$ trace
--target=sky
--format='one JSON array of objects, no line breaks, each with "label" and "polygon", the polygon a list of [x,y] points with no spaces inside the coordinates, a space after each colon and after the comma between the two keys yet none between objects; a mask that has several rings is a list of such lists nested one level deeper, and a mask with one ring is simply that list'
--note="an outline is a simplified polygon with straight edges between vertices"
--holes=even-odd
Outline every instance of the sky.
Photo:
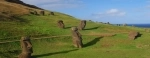
[{"label": "sky", "polygon": [[82,20],[91,20],[95,22],[105,22],[103,23],[109,22],[113,24],[125,24],[123,23],[130,24],[146,24],[150,23],[150,0],[21,0],[24,2],[28,4],[35,5],[41,8],[48,10],[55,11],[67,14],[73,16]]}]

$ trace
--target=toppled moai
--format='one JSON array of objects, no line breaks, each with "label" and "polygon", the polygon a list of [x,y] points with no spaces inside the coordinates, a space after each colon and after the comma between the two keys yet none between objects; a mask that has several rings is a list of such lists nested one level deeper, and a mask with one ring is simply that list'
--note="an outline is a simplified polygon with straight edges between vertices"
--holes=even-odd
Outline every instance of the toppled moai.
[{"label": "toppled moai", "polygon": [[63,28],[64,30],[65,26],[62,20],[58,20],[57,23],[59,28]]},{"label": "toppled moai", "polygon": [[26,37],[21,37],[20,44],[21,42],[21,47],[22,51],[20,55],[19,54],[19,58],[31,58],[31,54],[33,53],[31,41],[30,43],[30,37],[28,36],[24,36]]},{"label": "toppled moai", "polygon": [[45,13],[43,9],[41,12],[40,10],[40,15],[43,15],[44,17]]},{"label": "toppled moai", "polygon": [[128,38],[132,40],[136,39],[136,38],[139,34],[139,32],[133,31],[131,31],[130,33],[129,31]]},{"label": "toppled moai", "polygon": [[38,15],[37,11],[30,11],[30,13],[34,15]]},{"label": "toppled moai", "polygon": [[82,20],[79,25],[78,29],[81,30],[83,30],[85,28],[86,24],[86,20]]},{"label": "toppled moai", "polygon": [[55,15],[54,12],[50,12],[50,15]]},{"label": "toppled moai", "polygon": [[72,38],[74,47],[81,48],[83,47],[82,39],[82,35],[78,32],[78,28],[76,27],[72,27],[71,30],[72,34]]},{"label": "toppled moai", "polygon": [[38,12],[37,11],[32,9],[28,9],[30,14],[37,15],[38,15]]},{"label": "toppled moai", "polygon": [[38,15],[37,11],[32,12],[35,14],[33,15]]}]

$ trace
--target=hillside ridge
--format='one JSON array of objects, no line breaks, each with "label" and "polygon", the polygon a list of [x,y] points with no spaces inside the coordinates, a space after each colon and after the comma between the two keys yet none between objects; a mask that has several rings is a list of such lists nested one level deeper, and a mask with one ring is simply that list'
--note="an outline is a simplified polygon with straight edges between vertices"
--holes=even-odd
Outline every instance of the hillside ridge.
[{"label": "hillside ridge", "polygon": [[4,0],[8,2],[20,4],[25,6],[37,9],[41,9],[41,10],[43,9],[36,6],[28,4],[25,3],[20,0]]},{"label": "hillside ridge", "polygon": [[43,9],[33,5],[27,4],[23,2],[20,0],[0,0],[0,13],[1,21],[14,19],[14,15],[16,18],[16,16],[20,16],[28,14],[30,14],[30,11],[33,10],[43,10]]}]

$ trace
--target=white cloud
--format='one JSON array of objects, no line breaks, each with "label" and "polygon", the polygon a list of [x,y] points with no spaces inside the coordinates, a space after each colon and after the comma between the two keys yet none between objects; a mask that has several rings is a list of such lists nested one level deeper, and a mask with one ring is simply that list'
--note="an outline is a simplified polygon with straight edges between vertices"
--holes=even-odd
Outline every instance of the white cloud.
[{"label": "white cloud", "polygon": [[108,13],[114,13],[118,12],[118,9],[111,9],[107,11],[106,13],[110,14]]},{"label": "white cloud", "polygon": [[83,2],[79,0],[40,0],[42,1],[36,0],[22,0],[23,2],[34,5],[47,9],[57,9],[70,8],[76,8],[82,6],[83,4],[82,5]]},{"label": "white cloud", "polygon": [[121,11],[117,9],[111,9],[105,12],[107,13],[104,14],[111,16],[123,16],[127,13],[122,11]]},{"label": "white cloud", "polygon": [[108,10],[102,13],[103,12],[94,14],[92,15],[96,18],[105,17],[119,17],[127,15],[126,14],[126,12],[118,10],[119,9],[112,9]]}]

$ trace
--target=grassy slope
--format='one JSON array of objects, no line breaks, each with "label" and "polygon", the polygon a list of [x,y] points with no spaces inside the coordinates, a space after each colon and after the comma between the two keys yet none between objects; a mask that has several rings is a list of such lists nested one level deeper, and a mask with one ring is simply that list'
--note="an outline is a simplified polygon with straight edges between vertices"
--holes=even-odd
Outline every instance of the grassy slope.
[{"label": "grassy slope", "polygon": [[[87,26],[86,26],[85,30],[79,32],[83,35],[83,38],[84,48],[80,49],[74,48],[72,45],[72,41],[71,36],[60,37],[56,38],[44,38],[40,40],[32,40],[33,47],[34,53],[32,54],[34,58],[77,58],[77,57],[80,58],[148,58],[150,57],[149,53],[150,49],[149,39],[150,40],[148,35],[150,35],[149,33],[144,32],[144,29],[140,28],[126,27],[120,26],[116,26],[104,24],[99,24],[92,22],[87,22]],[[77,19],[69,16],[65,16],[60,14],[55,15],[57,16],[37,16],[33,15],[20,17],[26,21],[20,22],[16,21],[10,22],[2,22],[2,20],[0,25],[1,33],[1,37],[7,36],[8,37],[10,36],[10,38],[5,38],[1,39],[1,41],[17,40],[20,39],[20,36],[25,34],[29,34],[32,35],[32,39],[36,37],[42,37],[55,35],[56,36],[66,35],[70,35],[70,27],[73,26],[77,26],[79,22]],[[0,53],[1,58],[10,57],[16,57],[20,52],[21,51],[19,42],[11,42],[13,43],[0,44]],[[138,37],[136,40],[129,40],[127,36],[127,34],[129,31],[133,31],[134,30],[139,31],[143,34],[142,37]],[[62,19],[64,22],[67,28],[65,29],[61,29],[57,27],[56,23],[58,19]],[[100,36],[86,36],[87,34],[90,35],[98,35],[105,34],[103,35],[112,34],[116,34],[116,35],[112,37],[108,37],[98,38]],[[14,36],[19,36],[16,38],[11,38]]]},{"label": "grassy slope", "polygon": [[[43,38],[39,40],[32,40],[33,47],[34,53],[32,54],[33,58],[148,58],[150,57],[149,52],[150,54],[150,42],[149,44],[150,38],[149,33],[144,32],[144,29],[140,28],[130,27],[116,26],[104,24],[100,24],[88,21],[85,30],[79,32],[83,35],[83,40],[84,48],[80,49],[74,48],[72,45],[72,40],[71,36],[67,36],[54,38]],[[55,16],[38,16],[34,15],[24,16],[14,18],[18,20],[8,21],[0,21],[0,42],[10,41],[19,40],[21,35],[31,35],[32,37],[31,39],[38,37],[38,38],[42,37],[55,36],[67,35],[71,35],[70,31],[70,27],[74,26],[78,26],[79,22],[79,20],[73,17],[59,13],[54,13],[57,15]],[[20,43],[18,42],[12,42],[10,43],[0,44],[0,58],[15,58],[21,52]],[[135,40],[129,40],[128,38],[128,34],[126,34],[130,31],[138,31],[143,35]],[[58,28],[56,23],[59,19],[63,20],[67,28],[66,29],[62,29]],[[116,34],[115,36],[109,37],[101,37],[97,35],[107,35],[109,34]],[[91,36],[91,35],[95,35],[96,36]]]}]

